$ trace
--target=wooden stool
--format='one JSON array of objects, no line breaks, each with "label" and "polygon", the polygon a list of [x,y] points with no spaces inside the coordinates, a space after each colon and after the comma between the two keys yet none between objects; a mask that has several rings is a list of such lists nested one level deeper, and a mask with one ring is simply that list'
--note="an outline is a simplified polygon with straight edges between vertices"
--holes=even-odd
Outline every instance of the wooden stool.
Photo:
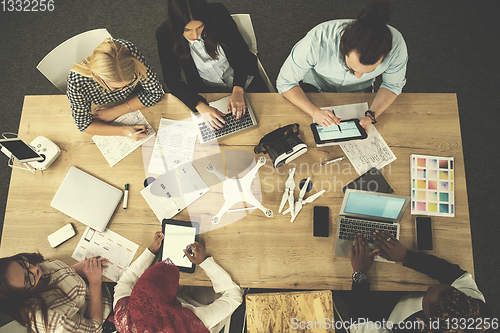
[{"label": "wooden stool", "polygon": [[246,295],[247,333],[309,332],[335,332],[334,309],[332,294],[330,290],[312,291],[295,292],[273,293],[251,294]]}]

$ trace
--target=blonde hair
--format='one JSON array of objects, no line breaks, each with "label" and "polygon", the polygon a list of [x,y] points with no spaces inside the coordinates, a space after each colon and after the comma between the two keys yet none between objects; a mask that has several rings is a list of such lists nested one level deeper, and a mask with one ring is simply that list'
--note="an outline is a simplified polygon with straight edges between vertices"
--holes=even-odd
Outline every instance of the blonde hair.
[{"label": "blonde hair", "polygon": [[125,45],[107,38],[101,43],[85,61],[75,64],[70,70],[86,77],[90,77],[101,85],[104,89],[108,89],[103,80],[110,83],[123,82],[130,82],[137,77],[136,83],[147,79],[146,66],[135,57]]}]

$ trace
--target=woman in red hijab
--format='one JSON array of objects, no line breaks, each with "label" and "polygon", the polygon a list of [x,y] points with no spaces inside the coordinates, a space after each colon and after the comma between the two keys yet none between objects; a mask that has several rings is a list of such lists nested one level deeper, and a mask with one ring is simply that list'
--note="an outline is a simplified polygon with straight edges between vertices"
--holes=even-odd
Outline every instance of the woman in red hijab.
[{"label": "woman in red hijab", "polygon": [[[232,313],[242,303],[242,291],[232,280],[230,276],[211,257],[207,257],[204,247],[197,242],[188,245],[184,251],[189,260],[202,268],[213,283],[213,291],[210,287],[210,294],[221,293],[221,296],[208,304],[198,301],[206,296],[207,288],[189,290],[179,293],[179,270],[169,258],[149,268],[160,247],[164,235],[160,232],[156,232],[152,244],[126,269],[115,287],[114,302],[113,307],[115,312],[114,319],[116,329],[122,333],[199,333],[218,332]],[[186,250],[190,245],[192,249],[191,253]]]}]

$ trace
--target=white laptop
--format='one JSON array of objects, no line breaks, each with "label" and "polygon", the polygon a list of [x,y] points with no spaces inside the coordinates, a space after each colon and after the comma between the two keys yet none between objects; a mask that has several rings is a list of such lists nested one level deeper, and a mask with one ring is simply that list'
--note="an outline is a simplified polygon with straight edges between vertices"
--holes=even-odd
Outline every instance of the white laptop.
[{"label": "white laptop", "polygon": [[199,141],[200,144],[224,137],[259,125],[249,101],[246,95],[244,95],[246,107],[246,113],[238,121],[233,117],[231,112],[227,110],[227,102],[230,97],[230,95],[226,97],[210,103],[208,104],[225,114],[224,118],[226,123],[223,129],[217,130],[212,129],[204,120],[204,119],[201,115],[191,111],[193,121],[197,124]]},{"label": "white laptop", "polygon": [[373,240],[373,234],[374,230],[386,231],[399,240],[400,222],[410,201],[410,197],[384,193],[347,189],[346,190],[337,223],[337,231],[335,243],[335,254],[339,256],[350,257],[354,236],[360,233],[366,235],[371,250],[378,248]]},{"label": "white laptop", "polygon": [[61,184],[51,203],[51,206],[82,223],[100,232],[104,231],[109,221],[121,199],[123,193],[122,190],[116,188],[82,171],[75,167],[71,167]]}]

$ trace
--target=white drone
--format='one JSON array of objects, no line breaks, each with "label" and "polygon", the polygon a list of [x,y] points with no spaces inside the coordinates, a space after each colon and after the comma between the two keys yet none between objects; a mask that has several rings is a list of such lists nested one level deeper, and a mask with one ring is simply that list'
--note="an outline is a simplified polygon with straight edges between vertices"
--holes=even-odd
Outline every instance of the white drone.
[{"label": "white drone", "polygon": [[217,176],[223,183],[223,193],[225,201],[218,214],[212,218],[211,223],[215,225],[220,222],[221,216],[228,211],[228,209],[238,202],[246,202],[258,208],[268,217],[273,217],[273,213],[271,209],[265,208],[254,196],[251,190],[251,184],[259,168],[266,163],[266,157],[259,157],[257,164],[242,178],[228,178],[216,170],[211,163],[206,166],[207,170]]}]

